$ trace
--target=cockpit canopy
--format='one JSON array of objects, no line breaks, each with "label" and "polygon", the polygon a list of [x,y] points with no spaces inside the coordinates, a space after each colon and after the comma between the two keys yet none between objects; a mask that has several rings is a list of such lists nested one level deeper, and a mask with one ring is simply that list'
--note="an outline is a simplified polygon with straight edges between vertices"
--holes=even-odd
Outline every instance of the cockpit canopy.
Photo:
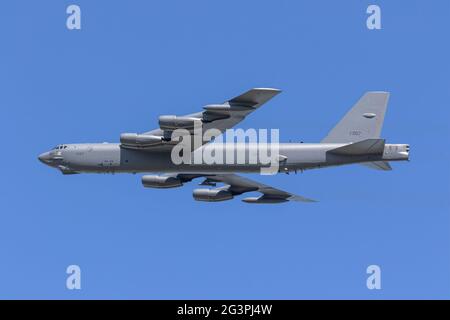
[{"label": "cockpit canopy", "polygon": [[66,149],[67,147],[67,145],[58,145],[54,147],[53,150],[57,150]]}]

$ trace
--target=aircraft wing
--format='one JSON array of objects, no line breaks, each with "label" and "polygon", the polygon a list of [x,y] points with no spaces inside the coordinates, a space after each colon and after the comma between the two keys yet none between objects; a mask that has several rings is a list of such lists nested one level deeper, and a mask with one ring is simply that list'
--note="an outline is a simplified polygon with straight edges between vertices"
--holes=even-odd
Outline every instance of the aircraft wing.
[{"label": "aircraft wing", "polygon": [[159,128],[141,134],[131,133],[125,133],[121,135],[121,146],[125,148],[138,149],[149,149],[154,150],[170,148],[179,141],[172,141],[172,133],[177,129],[185,129],[192,137],[194,133],[194,126],[201,125],[202,131],[204,132],[209,129],[217,129],[222,133],[233,127],[262,105],[281,92],[280,90],[271,88],[254,88],[221,104],[212,104],[204,106],[202,111],[182,116],[168,115],[159,116]]},{"label": "aircraft wing", "polygon": [[[175,174],[165,174],[161,176],[150,176],[153,181],[158,181],[159,177],[163,178],[159,181],[170,181],[167,179],[172,179],[170,183],[173,186],[179,186],[196,178],[203,177],[205,178],[200,185],[205,186],[216,187],[216,183],[223,183],[224,186],[215,188],[205,189],[198,189],[194,190],[194,199],[201,201],[217,201],[230,200],[235,196],[250,192],[258,192],[262,194],[261,196],[244,198],[242,201],[249,203],[278,203],[290,201],[305,202],[315,202],[315,200],[310,199],[281,190],[235,174]],[[145,176],[143,176],[143,186],[150,187],[164,188],[164,185],[147,184],[144,182]]]},{"label": "aircraft wing", "polygon": [[254,197],[244,198],[242,201],[249,203],[276,203],[289,201],[308,202],[316,202],[313,200],[281,190],[261,183],[235,174],[218,174],[220,175],[208,176],[207,179],[210,180],[224,183],[227,185],[224,187],[234,195],[242,194],[248,192],[257,191],[263,194],[259,197]]}]

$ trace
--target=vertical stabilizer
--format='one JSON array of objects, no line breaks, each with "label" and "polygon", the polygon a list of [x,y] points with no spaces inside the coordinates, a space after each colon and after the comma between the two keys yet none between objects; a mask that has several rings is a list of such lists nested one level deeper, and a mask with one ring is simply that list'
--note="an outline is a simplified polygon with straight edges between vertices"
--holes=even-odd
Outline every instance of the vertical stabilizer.
[{"label": "vertical stabilizer", "polygon": [[324,143],[345,143],[356,142],[368,139],[378,139],[380,136],[386,110],[389,97],[389,92],[366,92],[353,107],[328,134],[322,141]]}]

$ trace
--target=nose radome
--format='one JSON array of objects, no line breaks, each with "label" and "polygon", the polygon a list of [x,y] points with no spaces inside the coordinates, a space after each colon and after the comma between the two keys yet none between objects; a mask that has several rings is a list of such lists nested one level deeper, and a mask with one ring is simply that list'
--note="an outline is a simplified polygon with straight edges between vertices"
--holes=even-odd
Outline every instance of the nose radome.
[{"label": "nose radome", "polygon": [[41,162],[46,163],[49,159],[49,154],[50,153],[46,152],[41,154],[38,156],[38,158]]}]

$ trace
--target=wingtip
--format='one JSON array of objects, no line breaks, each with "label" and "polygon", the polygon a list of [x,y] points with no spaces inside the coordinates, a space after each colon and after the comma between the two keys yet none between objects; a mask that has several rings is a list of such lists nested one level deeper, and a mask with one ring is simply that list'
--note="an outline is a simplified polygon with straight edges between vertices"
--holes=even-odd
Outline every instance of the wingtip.
[{"label": "wingtip", "polygon": [[373,90],[375,91],[367,91],[366,94],[379,94],[390,95],[390,92],[389,91],[385,91],[381,90],[379,91]]},{"label": "wingtip", "polygon": [[301,196],[295,195],[288,198],[289,201],[303,202],[310,203],[315,203],[320,201],[308,198],[307,198]]},{"label": "wingtip", "polygon": [[283,91],[280,89],[275,88],[263,87],[259,87],[257,88],[253,88],[253,90],[264,91],[269,91],[279,93]]},{"label": "wingtip", "polygon": [[318,200],[310,199],[306,199],[302,200],[302,202],[309,203],[318,203],[319,201]]}]

